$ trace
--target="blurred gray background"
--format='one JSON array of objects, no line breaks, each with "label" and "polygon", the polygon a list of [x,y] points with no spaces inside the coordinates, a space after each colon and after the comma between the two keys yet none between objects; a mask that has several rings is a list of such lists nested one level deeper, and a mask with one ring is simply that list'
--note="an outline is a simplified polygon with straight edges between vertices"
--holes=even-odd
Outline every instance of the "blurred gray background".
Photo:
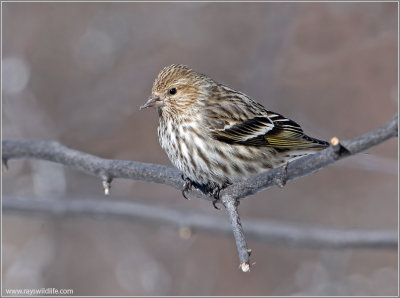
[{"label": "blurred gray background", "polygon": [[[380,126],[398,111],[397,91],[397,3],[12,3],[2,3],[3,11],[3,137],[40,140],[57,140],[70,147],[106,158],[132,160],[170,165],[169,161],[159,145],[156,130],[158,120],[155,110],[138,111],[139,107],[150,94],[152,83],[161,68],[172,63],[185,64],[251,96],[269,109],[291,118],[299,123],[309,135],[325,139],[337,136],[342,139],[352,138]],[[75,295],[397,295],[397,251],[352,249],[344,250],[304,249],[249,241],[254,265],[249,275],[239,272],[236,247],[233,238],[195,232],[189,239],[180,238],[177,228],[164,225],[149,225],[139,221],[114,218],[86,216],[46,216],[3,211],[3,295],[5,288],[72,288]],[[239,209],[243,218],[269,219],[295,225],[301,224],[332,228],[397,229],[398,215],[397,182],[397,139],[393,139],[362,154],[326,168],[315,174],[289,183],[283,189],[272,188],[242,202]],[[56,164],[40,161],[11,160],[9,172],[3,175],[3,195],[58,200],[77,198],[105,199],[100,181],[93,177]],[[179,191],[166,186],[126,180],[115,180],[109,200],[133,201],[207,213],[227,219],[225,212],[215,210],[209,202],[200,199],[184,200]]]}]

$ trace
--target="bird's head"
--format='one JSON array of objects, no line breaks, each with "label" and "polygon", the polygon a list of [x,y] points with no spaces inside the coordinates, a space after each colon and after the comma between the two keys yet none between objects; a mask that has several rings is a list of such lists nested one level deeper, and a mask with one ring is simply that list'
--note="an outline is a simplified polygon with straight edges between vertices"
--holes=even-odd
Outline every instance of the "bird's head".
[{"label": "bird's head", "polygon": [[184,65],[174,64],[164,68],[158,75],[154,82],[151,95],[145,104],[140,107],[141,110],[148,107],[157,107],[167,111],[170,113],[181,113],[188,110],[200,99],[206,97],[211,87],[216,84],[213,80],[204,75],[198,73]]}]

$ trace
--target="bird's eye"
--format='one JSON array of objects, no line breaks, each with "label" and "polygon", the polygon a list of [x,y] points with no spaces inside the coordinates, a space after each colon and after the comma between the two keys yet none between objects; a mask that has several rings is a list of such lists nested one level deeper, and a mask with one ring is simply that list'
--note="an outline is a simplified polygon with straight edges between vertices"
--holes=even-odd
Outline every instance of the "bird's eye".
[{"label": "bird's eye", "polygon": [[177,93],[177,89],[176,88],[172,88],[169,90],[169,94],[172,95],[176,94]]}]

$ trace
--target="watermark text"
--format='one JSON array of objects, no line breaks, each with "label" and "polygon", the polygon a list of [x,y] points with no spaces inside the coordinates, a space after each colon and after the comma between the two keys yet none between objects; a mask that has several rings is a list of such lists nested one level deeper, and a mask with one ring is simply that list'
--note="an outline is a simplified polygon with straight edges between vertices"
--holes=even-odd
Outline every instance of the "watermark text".
[{"label": "watermark text", "polygon": [[19,296],[34,296],[53,295],[73,295],[73,289],[67,289],[47,288],[33,288],[29,289],[25,288],[26,289],[5,289],[5,291],[6,295]]}]

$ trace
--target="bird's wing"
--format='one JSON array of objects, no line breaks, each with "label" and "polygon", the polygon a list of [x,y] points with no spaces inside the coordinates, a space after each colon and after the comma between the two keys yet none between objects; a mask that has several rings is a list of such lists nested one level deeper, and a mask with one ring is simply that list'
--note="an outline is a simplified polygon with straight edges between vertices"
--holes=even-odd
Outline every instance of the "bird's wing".
[{"label": "bird's wing", "polygon": [[238,144],[252,146],[271,147],[281,151],[299,149],[299,150],[326,147],[325,142],[306,136],[299,124],[279,114],[266,110],[260,105],[254,102],[255,106],[249,106],[249,102],[245,103],[241,101],[231,100],[233,101],[224,101],[220,106],[214,105],[205,116],[204,121],[213,138],[219,141],[231,144]]},{"label": "bird's wing", "polygon": [[251,146],[262,146],[273,147],[278,149],[309,148],[310,142],[305,139],[303,131],[297,123],[278,114],[270,112],[266,112],[262,115],[259,115],[241,120],[222,118],[225,124],[222,129],[221,126],[211,129],[213,137],[220,141],[231,144],[239,144]]}]

